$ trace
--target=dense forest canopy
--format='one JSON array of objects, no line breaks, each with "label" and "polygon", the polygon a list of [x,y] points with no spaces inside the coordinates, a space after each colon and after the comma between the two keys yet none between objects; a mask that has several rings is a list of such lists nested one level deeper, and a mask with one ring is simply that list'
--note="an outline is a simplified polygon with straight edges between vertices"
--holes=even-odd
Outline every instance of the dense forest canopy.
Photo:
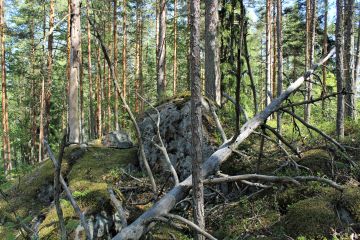
[{"label": "dense forest canopy", "polygon": [[[125,213],[133,211],[120,187],[103,177],[107,199],[118,213],[122,227],[110,230],[108,239],[137,239],[151,232],[150,222],[168,222],[170,218],[190,227],[194,233],[186,234],[197,239],[245,237],[243,230],[230,231],[215,224],[209,209],[217,209],[219,202],[229,204],[251,200],[256,193],[255,204],[282,191],[289,185],[298,185],[316,182],[346,193],[354,193],[353,182],[359,183],[359,112],[360,0],[172,0],[0,0],[0,34],[2,93],[1,115],[2,119],[0,174],[1,206],[0,232],[9,232],[9,237],[38,238],[44,236],[38,226],[48,221],[51,210],[35,223],[10,204],[12,198],[20,202],[26,200],[16,194],[16,185],[29,184],[25,178],[38,174],[42,166],[50,166],[51,198],[43,207],[55,206],[57,226],[54,239],[72,238],[75,230],[71,228],[65,201],[82,227],[84,239],[97,239],[86,219],[92,216],[82,198],[84,189],[79,190],[73,172],[91,172],[91,162],[96,154],[105,158],[112,155],[110,148],[136,148],[137,154],[127,150],[114,150],[120,165],[126,157],[140,180],[123,170],[119,173],[143,184],[137,188],[147,190],[149,206],[129,218]],[[358,233],[358,214],[346,209],[350,220],[345,224],[343,218],[326,224],[315,234],[292,228],[291,205],[303,206],[301,201],[313,201],[315,195],[306,191],[299,201],[275,201],[280,207],[275,211],[279,220],[263,233],[271,239],[280,239],[290,232],[291,237],[306,236],[314,238],[331,236],[329,228],[340,229],[339,238]],[[332,211],[328,206],[339,200],[330,190],[319,190],[319,203],[327,212],[322,218],[332,219]],[[318,160],[324,151],[328,161],[316,169],[317,163],[305,163],[310,156]],[[178,202],[186,201],[189,194],[191,206],[180,211]],[[85,150],[90,163],[84,165],[84,152],[74,158],[77,149]],[[40,209],[32,209],[31,217],[38,220]],[[352,203],[360,201],[360,194],[356,193],[350,197]],[[184,217],[191,209],[192,213],[191,222]],[[111,174],[117,175],[118,167],[110,168]],[[315,149],[320,151],[319,155],[309,153]],[[325,201],[325,195],[331,199],[331,204]],[[107,164],[115,164],[110,156]],[[175,208],[181,213],[169,213]],[[27,196],[43,190],[36,189]],[[118,141],[114,147],[110,141]],[[216,195],[216,201],[208,195]],[[255,231],[248,236],[256,237]],[[332,170],[324,172],[329,165]]]}]

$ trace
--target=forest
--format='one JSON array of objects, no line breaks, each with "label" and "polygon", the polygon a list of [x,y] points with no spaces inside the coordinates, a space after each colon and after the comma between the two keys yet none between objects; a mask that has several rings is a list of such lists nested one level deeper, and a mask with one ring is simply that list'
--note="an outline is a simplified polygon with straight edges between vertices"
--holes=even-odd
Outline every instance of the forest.
[{"label": "forest", "polygon": [[0,202],[0,239],[78,239],[125,239],[209,239],[348,240],[360,239],[360,124],[359,120],[360,40],[360,0],[64,0],[0,0],[1,115]]}]

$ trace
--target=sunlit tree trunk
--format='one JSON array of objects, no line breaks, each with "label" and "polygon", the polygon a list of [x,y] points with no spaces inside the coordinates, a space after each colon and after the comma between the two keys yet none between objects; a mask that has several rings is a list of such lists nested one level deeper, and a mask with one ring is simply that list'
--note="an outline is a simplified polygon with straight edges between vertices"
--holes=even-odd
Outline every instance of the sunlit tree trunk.
[{"label": "sunlit tree trunk", "polygon": [[[343,62],[344,55],[343,48],[344,44],[343,31],[343,12],[344,0],[336,0],[336,14],[337,12],[336,21],[336,28],[335,32],[336,38],[335,42],[336,48],[336,71],[337,91],[342,91],[344,86],[343,75],[344,74],[343,67],[344,69]],[[336,127],[336,131],[338,138],[342,139],[344,136],[344,94],[337,94],[337,112]]]},{"label": "sunlit tree trunk", "polygon": [[[200,0],[190,0],[190,53],[191,51],[190,60],[191,94],[191,120],[192,142],[193,149],[192,160],[192,173],[193,193],[194,203],[193,207],[194,211],[194,221],[199,227],[203,229],[205,228],[204,213],[204,193],[201,170],[202,170],[202,129],[201,90],[202,89],[200,75]],[[197,234],[195,239],[205,239],[201,234]]]},{"label": "sunlit tree trunk", "polygon": [[162,99],[165,97],[166,93],[166,37],[165,39],[166,33],[166,0],[160,0],[159,5],[159,30],[158,51],[158,55],[157,76],[157,95],[158,99]]},{"label": "sunlit tree trunk", "polygon": [[31,103],[31,148],[30,161],[33,165],[34,164],[36,160],[36,155],[35,150],[37,135],[37,104],[38,100],[37,89],[37,85],[35,79],[35,44],[34,25],[34,21],[35,20],[31,19],[30,29],[31,39],[31,90],[31,98],[32,96]]},{"label": "sunlit tree trunk", "polygon": [[[44,67],[41,67],[42,69],[41,73],[42,83],[41,87],[40,104],[39,126],[39,151],[38,162],[42,162],[44,158],[44,146],[43,142],[45,133],[44,132],[44,128],[45,100],[45,72],[43,68]],[[44,4],[43,9],[43,37],[45,40],[46,30],[46,9]],[[46,55],[45,54],[45,45],[43,45],[42,48],[42,54]],[[45,65],[45,61],[41,63]]]},{"label": "sunlit tree trunk", "polygon": [[[324,0],[324,24],[323,43],[323,48],[322,55],[325,56],[326,56],[328,52],[327,48],[328,48],[328,30],[327,26],[328,24],[328,0]],[[327,83],[326,82],[327,75],[326,62],[325,62],[322,67],[322,85],[323,83],[322,89],[323,87],[321,94],[323,96],[325,96],[327,91],[326,87]],[[326,102],[322,101],[322,108],[324,111],[325,107],[324,103]]]},{"label": "sunlit tree trunk", "polygon": [[96,83],[96,87],[97,105],[96,115],[97,117],[97,134],[98,138],[101,138],[102,136],[102,96],[101,77],[101,64],[100,49],[100,45],[97,50],[97,68]]},{"label": "sunlit tree trunk", "polygon": [[220,69],[219,54],[217,38],[218,20],[218,0],[206,0],[205,3],[205,93],[208,98],[213,100],[217,105],[221,105],[220,75]]},{"label": "sunlit tree trunk", "polygon": [[174,17],[173,21],[174,37],[174,45],[173,62],[173,95],[175,96],[177,92],[177,0],[174,0]]},{"label": "sunlit tree trunk", "polygon": [[[51,90],[52,80],[53,58],[52,54],[53,48],[53,33],[51,33],[48,37],[48,48],[47,69],[47,80],[45,88],[45,111],[44,115],[45,121],[44,132],[44,136],[45,138],[49,138],[49,130],[51,117],[50,110]],[[54,0],[50,0],[50,6],[49,25],[49,29],[52,29],[54,26]]]},{"label": "sunlit tree trunk", "polygon": [[[307,0],[306,3],[306,63],[305,65],[307,70],[311,68],[314,62],[314,52],[315,40],[316,18],[316,0]],[[306,89],[305,100],[310,100],[312,97],[312,75],[311,75],[306,83]],[[311,104],[306,104],[304,110],[304,121],[309,122],[311,114]]]},{"label": "sunlit tree trunk", "polygon": [[[93,88],[92,69],[91,49],[91,28],[90,23],[91,22],[87,21],[87,30],[88,56],[87,55],[88,61],[88,71],[89,91],[89,118],[90,138],[94,138],[95,129],[95,125],[94,121],[95,115],[94,117],[93,102]],[[88,17],[90,17],[90,2],[91,1],[87,0],[86,7],[87,18]]]},{"label": "sunlit tree trunk", "polygon": [[271,89],[272,83],[272,51],[271,44],[272,40],[271,38],[272,34],[271,33],[272,19],[271,15],[272,5],[272,0],[267,0],[266,3],[266,48],[265,52],[266,58],[266,71],[265,92],[265,97],[266,95],[265,102],[265,106],[268,106],[271,101],[272,95],[272,87]]},{"label": "sunlit tree trunk", "polygon": [[1,37],[0,35],[1,55],[2,89],[2,113],[3,135],[3,155],[4,167],[5,175],[7,175],[10,170],[12,170],[10,139],[9,134],[10,134],[8,114],[8,104],[7,89],[6,76],[5,43],[5,29],[4,8],[4,4],[3,0],[0,0],[0,31]]},{"label": "sunlit tree trunk", "polygon": [[123,87],[122,92],[123,90],[123,95],[124,99],[126,99],[127,93],[127,0],[123,0],[123,40],[122,59],[122,71]]},{"label": "sunlit tree trunk", "polygon": [[140,87],[141,77],[141,68],[140,70],[141,61],[140,56],[141,58],[141,46],[140,48],[141,42],[141,8],[141,2],[142,1],[138,0],[136,2],[136,33],[135,54],[135,71],[136,69],[135,76],[135,112],[139,114],[140,108],[140,100],[138,96]]},{"label": "sunlit tree trunk", "polygon": [[[277,10],[276,19],[277,25],[276,23],[277,31],[277,97],[281,96],[282,91],[283,79],[283,54],[282,37],[283,39],[282,32],[282,2],[281,0],[277,0]],[[277,111],[277,130],[280,134],[281,130],[281,111]]]},{"label": "sunlit tree trunk", "polygon": [[[118,50],[117,31],[117,0],[114,0],[114,4],[113,21],[113,49],[114,59],[114,73],[117,79],[118,79]],[[115,130],[117,131],[120,129],[119,124],[118,108],[119,104],[119,97],[118,93],[114,87],[114,94],[115,98],[114,103],[114,122]]]},{"label": "sunlit tree trunk", "polygon": [[354,50],[353,52],[354,38],[353,33],[354,29],[353,25],[354,17],[354,10],[355,0],[344,0],[345,4],[344,15],[344,76],[345,88],[347,93],[345,97],[345,118],[355,119],[355,97],[356,93],[355,80],[353,79],[354,63],[354,57],[353,59]]},{"label": "sunlit tree trunk", "polygon": [[80,46],[81,36],[80,11],[80,0],[71,0],[71,47],[71,51],[70,72],[69,95],[69,143],[79,143],[80,141],[79,111],[79,105],[78,107],[79,99],[78,92],[80,73],[80,66],[81,56],[80,52],[81,50]]}]

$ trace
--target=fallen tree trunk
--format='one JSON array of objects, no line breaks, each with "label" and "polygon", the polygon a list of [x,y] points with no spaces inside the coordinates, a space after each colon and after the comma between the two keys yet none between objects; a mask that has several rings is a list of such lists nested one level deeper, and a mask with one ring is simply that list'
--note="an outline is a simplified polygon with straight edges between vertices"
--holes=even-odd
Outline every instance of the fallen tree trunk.
[{"label": "fallen tree trunk", "polygon": [[[202,173],[203,178],[215,173],[220,168],[218,167],[230,157],[234,149],[235,149],[258,127],[273,113],[278,110],[283,101],[287,99],[290,95],[298,89],[302,84],[316,69],[330,58],[335,52],[335,48],[330,51],[328,55],[321,59],[319,63],[315,65],[301,77],[294,82],[277,98],[272,101],[265,109],[243,125],[239,135],[233,143],[230,146],[228,140],[202,164]],[[113,240],[138,239],[146,232],[146,225],[150,223],[155,218],[168,213],[175,205],[179,201],[186,197],[192,186],[192,176],[190,176],[173,188],[157,202],[154,206],[144,213],[131,224],[125,228],[114,237]]]}]

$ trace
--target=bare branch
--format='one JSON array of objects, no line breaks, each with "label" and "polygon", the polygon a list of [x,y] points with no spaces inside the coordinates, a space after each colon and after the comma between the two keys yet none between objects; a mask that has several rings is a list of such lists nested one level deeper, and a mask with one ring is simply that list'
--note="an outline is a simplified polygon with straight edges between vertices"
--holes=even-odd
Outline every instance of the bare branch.
[{"label": "bare branch", "polygon": [[205,101],[203,97],[202,100],[202,104],[205,108],[209,110],[212,115],[212,116],[219,131],[221,135],[223,142],[226,142],[227,140],[227,138],[223,128],[219,119],[216,113],[215,109],[214,104],[209,101],[210,100]]},{"label": "bare branch", "polygon": [[204,236],[211,240],[217,240],[217,239],[202,229],[194,223],[178,215],[176,215],[168,213],[163,216],[170,218],[175,219],[182,222],[186,224],[193,229]]},{"label": "bare branch", "polygon": [[122,203],[117,199],[114,193],[113,189],[108,189],[108,193],[109,191],[111,201],[114,205],[120,217],[121,223],[123,228],[127,226],[127,221],[125,211],[123,207],[122,208]]},{"label": "bare branch", "polygon": [[157,117],[156,127],[157,131],[157,136],[158,140],[160,143],[160,145],[159,145],[152,140],[151,142],[161,151],[165,158],[165,162],[168,166],[173,176],[175,182],[175,186],[179,184],[179,179],[176,171],[174,167],[171,162],[170,158],[164,145],[160,132],[160,113],[157,108],[156,108],[148,101],[139,94],[137,94],[139,97],[153,109],[156,111]]},{"label": "bare branch", "polygon": [[[59,178],[60,182],[65,192],[67,197],[69,200],[75,211],[78,215],[80,219],[81,224],[84,228],[86,237],[87,240],[91,240],[91,235],[89,227],[87,223],[85,215],[83,213],[77,203],[73,197],[71,192],[61,174],[60,173]],[[46,148],[48,152],[49,156],[53,163],[56,169],[60,168],[59,167],[59,165],[47,141],[45,139],[44,141],[44,145]]]}]

